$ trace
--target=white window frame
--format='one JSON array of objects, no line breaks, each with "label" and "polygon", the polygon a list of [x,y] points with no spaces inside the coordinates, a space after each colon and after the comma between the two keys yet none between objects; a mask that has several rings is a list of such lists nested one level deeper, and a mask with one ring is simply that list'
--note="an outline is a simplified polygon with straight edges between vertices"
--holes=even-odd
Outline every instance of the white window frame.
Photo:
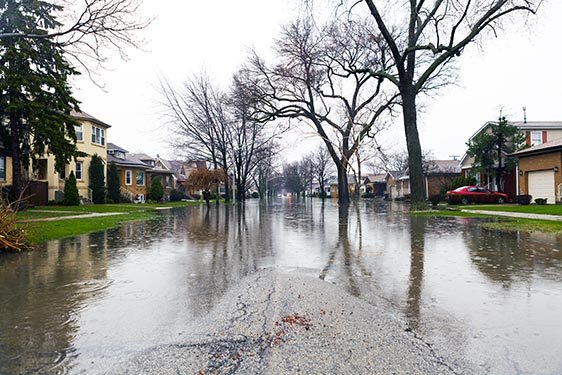
[{"label": "white window frame", "polygon": [[166,176],[165,181],[166,187],[171,187],[171,176]]},{"label": "white window frame", "polygon": [[[145,186],[145,183],[146,175],[144,171],[136,171],[136,185],[139,186]],[[139,174],[142,174],[142,183],[139,184]]]},{"label": "white window frame", "polygon": [[92,125],[92,135],[91,140],[93,144],[101,145],[104,146],[105,144],[105,129],[102,128],[97,126]]},{"label": "white window frame", "polygon": [[[75,175],[76,179],[82,181],[83,179],[83,162],[76,162],[75,165]],[[80,175],[78,174],[79,172],[80,174]]]},{"label": "white window frame", "polygon": [[0,181],[6,181],[6,157],[4,156],[0,156]]},{"label": "white window frame", "polygon": [[[531,146],[534,146],[542,144],[542,137],[543,139],[542,131],[531,131],[530,134],[530,140]],[[534,141],[534,136],[538,136],[538,140],[536,141]]]},{"label": "white window frame", "polygon": [[127,186],[131,186],[132,184],[132,171],[130,170],[125,170],[125,183]]},{"label": "white window frame", "polygon": [[83,141],[83,126],[81,125],[75,125],[74,127],[77,141]]}]

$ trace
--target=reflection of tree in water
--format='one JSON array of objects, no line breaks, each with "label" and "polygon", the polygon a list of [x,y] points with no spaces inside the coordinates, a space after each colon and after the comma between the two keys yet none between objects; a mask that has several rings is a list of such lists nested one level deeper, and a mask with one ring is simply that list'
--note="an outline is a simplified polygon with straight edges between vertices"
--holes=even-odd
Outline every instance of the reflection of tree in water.
[{"label": "reflection of tree in water", "polygon": [[258,269],[261,259],[271,256],[271,238],[272,226],[264,207],[259,205],[249,207],[238,206],[214,208],[194,211],[189,223],[186,235],[188,240],[186,245],[189,249],[189,254],[191,261],[185,274],[194,276],[189,279],[189,297],[194,314],[199,315],[207,313],[224,294],[233,283],[254,272]]},{"label": "reflection of tree in water", "polygon": [[479,226],[470,226],[462,233],[470,253],[471,261],[481,273],[491,280],[500,284],[508,289],[514,281],[529,280],[537,276],[554,281],[562,281],[562,275],[562,237],[552,235],[521,232],[505,233],[486,229]]},{"label": "reflection of tree in water", "polygon": [[35,372],[42,373],[54,367],[67,356],[72,356],[74,351],[72,344],[78,328],[77,323],[78,315],[89,299],[99,296],[109,284],[107,280],[107,238],[104,231],[66,240],[49,242],[45,247],[29,253],[7,254],[0,258],[0,374],[21,373],[22,368],[35,368]]},{"label": "reflection of tree in water", "polygon": [[410,329],[417,329],[419,325],[420,315],[420,309],[424,271],[424,255],[426,219],[421,217],[412,216],[410,219],[410,267],[406,309],[406,315]]},{"label": "reflection of tree in water", "polygon": [[[348,206],[342,205],[338,207],[338,239],[336,244],[329,253],[327,263],[320,273],[319,278],[324,280],[333,267],[339,254],[342,258],[342,269],[346,284],[347,291],[354,296],[359,296],[361,293],[358,282],[357,277],[369,276],[371,273],[367,269],[362,262],[362,234],[361,217],[358,210],[357,211],[354,241],[350,240],[349,229],[350,225],[349,210]],[[354,272],[355,267],[359,269],[358,276]],[[354,251],[352,242],[356,244]]]}]

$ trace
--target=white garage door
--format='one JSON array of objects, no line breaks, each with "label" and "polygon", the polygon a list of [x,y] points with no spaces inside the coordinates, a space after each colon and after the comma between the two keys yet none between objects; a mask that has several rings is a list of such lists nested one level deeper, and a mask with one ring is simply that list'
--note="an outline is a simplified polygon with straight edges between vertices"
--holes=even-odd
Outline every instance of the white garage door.
[{"label": "white garage door", "polygon": [[547,203],[552,204],[556,202],[555,196],[554,177],[554,171],[550,170],[546,171],[529,172],[528,176],[529,194],[532,195],[533,199],[540,198],[547,198]]}]

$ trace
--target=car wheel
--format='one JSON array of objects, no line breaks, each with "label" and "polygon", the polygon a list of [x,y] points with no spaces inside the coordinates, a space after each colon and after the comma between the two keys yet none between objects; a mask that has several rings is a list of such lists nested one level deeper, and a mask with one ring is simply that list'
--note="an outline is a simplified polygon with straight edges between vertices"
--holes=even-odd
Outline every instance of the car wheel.
[{"label": "car wheel", "polygon": [[469,203],[469,199],[465,197],[462,197],[460,203],[461,201],[461,204],[465,205]]},{"label": "car wheel", "polygon": [[499,204],[503,204],[505,201],[503,197],[499,197],[497,200],[498,205]]}]

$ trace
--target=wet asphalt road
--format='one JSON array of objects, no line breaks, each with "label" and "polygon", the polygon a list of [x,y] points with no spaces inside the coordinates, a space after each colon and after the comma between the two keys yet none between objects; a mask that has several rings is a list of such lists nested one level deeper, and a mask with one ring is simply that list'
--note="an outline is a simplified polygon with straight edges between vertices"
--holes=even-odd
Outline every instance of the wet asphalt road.
[{"label": "wet asphalt road", "polygon": [[118,374],[271,374],[316,373],[341,374],[451,374],[458,373],[431,344],[426,343],[390,312],[384,299],[374,305],[352,296],[329,283],[313,277],[295,273],[280,273],[271,269],[261,271],[246,278],[229,292],[210,314],[200,320],[191,322],[191,327],[175,343],[153,348],[136,357],[113,368],[108,372]]}]

